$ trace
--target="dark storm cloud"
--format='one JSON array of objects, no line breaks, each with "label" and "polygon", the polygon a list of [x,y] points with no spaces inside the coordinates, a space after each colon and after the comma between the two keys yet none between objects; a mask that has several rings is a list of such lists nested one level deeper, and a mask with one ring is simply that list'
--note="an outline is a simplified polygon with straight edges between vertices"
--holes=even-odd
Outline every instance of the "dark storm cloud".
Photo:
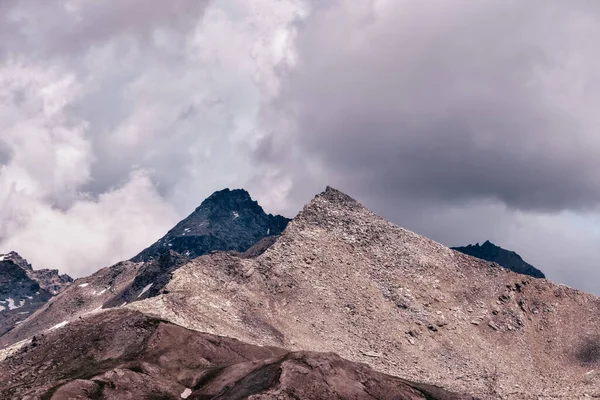
[{"label": "dark storm cloud", "polygon": [[[344,2],[316,8],[313,15],[300,28],[297,39],[298,65],[282,73],[283,87],[277,106],[293,123],[289,131],[296,145],[322,165],[339,183],[358,193],[368,193],[390,198],[409,197],[442,203],[464,203],[474,199],[498,200],[515,209],[549,211],[592,208],[600,204],[600,124],[590,103],[597,103],[600,97],[592,88],[597,88],[600,76],[596,69],[599,58],[586,39],[600,34],[599,13],[592,3],[459,1],[409,2],[381,2],[381,9]],[[285,158],[285,150],[270,143],[261,148],[261,155],[270,154],[276,159]]]}]

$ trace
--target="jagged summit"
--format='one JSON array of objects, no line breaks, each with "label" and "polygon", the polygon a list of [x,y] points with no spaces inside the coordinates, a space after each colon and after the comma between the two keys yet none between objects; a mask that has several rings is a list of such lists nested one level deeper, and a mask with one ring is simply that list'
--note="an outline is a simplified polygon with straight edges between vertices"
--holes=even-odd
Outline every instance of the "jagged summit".
[{"label": "jagged summit", "polygon": [[45,304],[51,297],[66,288],[73,280],[67,275],[59,275],[57,270],[34,270],[29,262],[14,251],[7,254],[0,254],[0,335],[12,329],[19,323]]},{"label": "jagged summit", "polygon": [[194,258],[215,250],[244,252],[265,237],[280,234],[286,227],[289,219],[278,215],[266,214],[261,206],[253,200],[248,192],[242,189],[226,189],[215,192],[203,201],[199,207],[185,219],[181,221],[162,238],[133,258],[134,262],[145,261],[157,258],[161,253],[171,250],[190,258]]},{"label": "jagged summit", "polygon": [[15,264],[22,268],[24,270],[28,271],[32,271],[33,269],[30,263],[16,252],[12,251],[7,254],[0,254],[0,261],[11,261]]},{"label": "jagged summit", "polygon": [[463,247],[454,247],[453,249],[466,254],[488,261],[497,263],[503,267],[518,273],[531,276],[537,278],[545,278],[544,273],[530,264],[524,261],[520,255],[513,251],[507,250],[494,244],[487,239],[482,245],[478,243],[474,245],[470,245]]}]

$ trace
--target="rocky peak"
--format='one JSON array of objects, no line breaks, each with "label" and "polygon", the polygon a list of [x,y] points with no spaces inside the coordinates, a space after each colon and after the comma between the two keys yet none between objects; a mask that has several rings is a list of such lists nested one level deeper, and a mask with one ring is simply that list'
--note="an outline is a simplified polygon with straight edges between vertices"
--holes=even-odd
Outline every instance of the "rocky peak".
[{"label": "rocky peak", "polygon": [[33,269],[30,263],[27,262],[27,260],[20,256],[17,252],[12,251],[7,254],[0,254],[0,261],[12,261],[13,263],[21,268],[26,271],[32,271]]},{"label": "rocky peak", "polygon": [[289,222],[287,218],[277,215],[266,214],[260,205],[254,201],[246,190],[240,189],[224,189],[214,193],[205,200],[201,204],[193,213],[181,221],[162,238],[131,260],[137,262],[155,259],[165,252],[171,250],[190,258],[194,258],[216,250],[244,252],[265,237],[281,234]]},{"label": "rocky peak", "polygon": [[494,244],[487,239],[481,246],[478,242],[474,245],[470,245],[463,247],[454,247],[453,249],[463,253],[488,261],[495,262],[503,267],[518,273],[531,276],[537,278],[545,278],[545,275],[539,270],[523,260],[522,257],[513,251],[507,250]]}]

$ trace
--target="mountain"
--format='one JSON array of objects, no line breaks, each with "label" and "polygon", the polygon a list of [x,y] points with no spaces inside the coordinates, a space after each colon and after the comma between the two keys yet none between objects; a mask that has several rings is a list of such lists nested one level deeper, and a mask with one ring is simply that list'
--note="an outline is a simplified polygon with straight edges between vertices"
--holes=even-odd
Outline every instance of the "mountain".
[{"label": "mountain", "polygon": [[7,254],[0,254],[0,261],[10,261],[18,266],[25,271],[28,277],[38,283],[41,288],[55,295],[62,291],[74,281],[68,274],[59,274],[59,271],[55,269],[42,269],[34,270],[28,261],[15,252],[11,252]]},{"label": "mountain", "polygon": [[130,260],[135,262],[146,261],[158,258],[160,254],[172,250],[186,257],[194,258],[216,250],[227,250],[244,252],[265,237],[279,235],[287,225],[290,220],[282,216],[266,214],[260,205],[250,197],[249,193],[242,189],[229,190],[225,189],[214,193],[209,197],[190,215],[180,222],[163,237],[136,256]]},{"label": "mountain", "polygon": [[290,219],[265,213],[261,206],[251,198],[248,192],[242,189],[216,191],[204,201],[190,216],[181,221],[162,238],[129,261],[121,262],[113,266],[102,269],[88,277],[80,279],[68,289],[66,293],[45,306],[38,314],[16,330],[0,338],[0,347],[30,337],[38,331],[50,328],[59,321],[67,320],[74,316],[92,312],[101,308],[117,307],[128,303],[157,295],[171,279],[172,273],[195,257],[217,250],[228,251],[241,257],[252,257],[261,254],[272,244],[287,225]]},{"label": "mountain", "polygon": [[531,276],[535,278],[545,278],[545,276],[542,272],[526,262],[515,252],[507,250],[495,245],[488,240],[481,245],[477,244],[463,247],[453,247],[454,250],[485,260],[496,263],[512,271],[522,274]]},{"label": "mountain", "polygon": [[237,340],[188,330],[173,324],[129,310],[110,310],[63,326],[36,338],[18,353],[5,361],[0,369],[0,397],[4,399],[38,398],[58,400],[77,399],[245,399],[250,397],[254,399],[394,399],[417,400],[473,400],[471,396],[453,394],[436,387],[416,383],[379,373],[365,365],[349,362],[332,353],[292,352],[281,348],[250,345]]},{"label": "mountain", "polygon": [[[163,376],[170,382],[180,360],[164,357],[162,370],[135,338],[146,342],[145,326],[125,326],[102,319],[119,313],[137,311],[151,320],[214,336],[234,338],[248,345],[284,349],[293,357],[310,352],[316,358],[307,364],[323,366],[316,377],[305,371],[307,379],[335,383],[341,378],[334,366],[347,365],[343,387],[367,388],[371,378],[366,372],[356,373],[357,365],[364,364],[381,373],[483,399],[574,399],[600,397],[600,299],[590,294],[500,268],[496,264],[463,254],[382,219],[348,196],[330,187],[310,201],[277,238],[263,239],[245,252],[213,252],[191,259],[171,251],[147,262],[122,262],[79,280],[42,307],[36,314],[0,338],[2,353],[11,356],[0,364],[0,382],[22,385],[62,381],[60,389],[85,385],[95,392],[94,383],[110,390],[120,378],[152,387],[144,376],[134,376],[124,370],[137,356],[144,361],[142,372],[153,377]],[[32,352],[43,334],[48,349],[73,340],[73,351],[80,351],[90,368],[85,374],[69,375],[68,371],[52,367],[61,354]],[[192,339],[176,343],[197,365],[180,370],[178,385],[196,372],[206,378],[230,369],[219,366],[204,373],[205,364]],[[279,380],[294,374],[284,368],[262,370],[263,381],[279,382],[286,390],[256,398],[294,398],[289,391],[303,384],[292,380],[287,387]],[[93,330],[115,329],[115,337],[95,350]],[[230,370],[244,382],[254,382],[255,376],[235,372],[237,367]],[[142,274],[148,283],[142,287],[132,285]],[[204,380],[197,384],[192,391],[205,390]],[[346,361],[333,361],[330,353],[336,353]],[[113,359],[115,371],[103,369]],[[378,398],[347,395],[338,398]],[[28,369],[27,364],[47,369]],[[68,332],[84,327],[73,336]],[[183,390],[183,386],[173,386],[174,391]]]},{"label": "mountain", "polygon": [[54,295],[66,288],[72,280],[68,275],[59,275],[57,270],[34,270],[30,264],[16,252],[0,255],[0,336],[9,331],[22,322],[43,305]]}]

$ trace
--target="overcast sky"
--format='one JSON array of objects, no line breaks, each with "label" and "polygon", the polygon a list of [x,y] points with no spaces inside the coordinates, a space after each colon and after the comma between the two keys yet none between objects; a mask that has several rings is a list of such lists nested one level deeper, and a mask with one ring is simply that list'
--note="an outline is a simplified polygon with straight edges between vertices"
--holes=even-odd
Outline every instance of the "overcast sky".
[{"label": "overcast sky", "polygon": [[78,277],[132,256],[158,238],[214,191],[227,187],[246,187],[267,211],[291,216],[327,185],[338,187],[393,222],[450,246],[489,241],[516,251],[555,281],[600,294],[600,97],[600,58],[596,38],[600,37],[600,3],[594,0],[428,0],[235,0],[227,1],[177,0],[166,1],[2,0],[0,4],[0,252],[17,250],[37,267],[56,268]]}]

